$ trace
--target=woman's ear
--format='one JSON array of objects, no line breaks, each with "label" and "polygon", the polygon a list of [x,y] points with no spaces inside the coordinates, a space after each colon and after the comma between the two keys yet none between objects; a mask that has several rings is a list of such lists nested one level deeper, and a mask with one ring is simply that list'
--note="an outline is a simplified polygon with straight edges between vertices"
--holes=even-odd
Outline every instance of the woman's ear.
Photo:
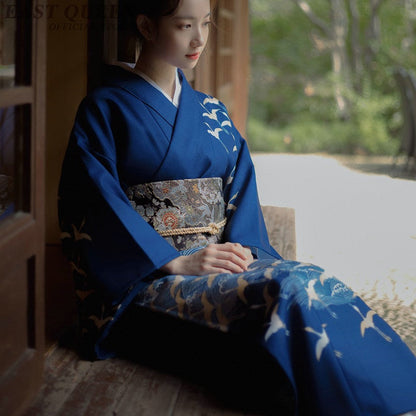
[{"label": "woman's ear", "polygon": [[153,21],[148,17],[144,15],[138,15],[136,19],[136,24],[137,28],[145,40],[150,41],[154,40],[155,34],[155,25]]}]

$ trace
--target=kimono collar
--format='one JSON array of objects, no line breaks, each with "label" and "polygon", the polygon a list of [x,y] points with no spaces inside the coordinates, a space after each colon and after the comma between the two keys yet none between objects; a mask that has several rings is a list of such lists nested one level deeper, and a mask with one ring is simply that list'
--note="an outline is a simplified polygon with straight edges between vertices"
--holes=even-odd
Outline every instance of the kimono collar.
[{"label": "kimono collar", "polygon": [[[109,86],[121,88],[141,101],[150,107],[169,123],[172,127],[174,125],[177,113],[177,109],[173,103],[164,96],[164,94],[150,84],[143,78],[130,70],[114,65],[107,66],[107,72],[104,83],[105,86]],[[179,70],[179,76],[182,81],[182,88],[187,81],[181,70]]]},{"label": "kimono collar", "polygon": [[143,72],[136,69],[133,71],[136,73],[144,79],[160,92],[170,101],[176,106],[174,107],[178,107],[181,93],[182,86],[181,85],[181,80],[180,82],[178,71],[176,71],[175,82],[175,90],[173,98],[168,95],[159,85],[144,73]]}]

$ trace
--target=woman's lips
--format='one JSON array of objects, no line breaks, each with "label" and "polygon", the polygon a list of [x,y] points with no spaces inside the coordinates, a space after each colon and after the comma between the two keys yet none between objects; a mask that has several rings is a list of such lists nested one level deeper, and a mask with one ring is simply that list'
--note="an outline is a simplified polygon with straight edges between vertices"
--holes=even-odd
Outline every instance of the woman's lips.
[{"label": "woman's lips", "polygon": [[192,54],[187,54],[186,57],[192,60],[197,60],[199,58],[200,54],[201,53],[196,53]]}]

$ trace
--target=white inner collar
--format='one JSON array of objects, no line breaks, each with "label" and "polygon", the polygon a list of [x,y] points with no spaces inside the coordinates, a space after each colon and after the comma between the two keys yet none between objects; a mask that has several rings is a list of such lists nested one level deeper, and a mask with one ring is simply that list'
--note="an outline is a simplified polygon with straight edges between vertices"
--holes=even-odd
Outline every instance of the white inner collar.
[{"label": "white inner collar", "polygon": [[168,95],[159,85],[148,76],[141,71],[136,69],[133,71],[145,80],[164,95],[167,99],[175,105],[175,107],[178,107],[182,88],[181,82],[179,76],[178,70],[176,70],[175,85],[175,90],[173,98]]}]

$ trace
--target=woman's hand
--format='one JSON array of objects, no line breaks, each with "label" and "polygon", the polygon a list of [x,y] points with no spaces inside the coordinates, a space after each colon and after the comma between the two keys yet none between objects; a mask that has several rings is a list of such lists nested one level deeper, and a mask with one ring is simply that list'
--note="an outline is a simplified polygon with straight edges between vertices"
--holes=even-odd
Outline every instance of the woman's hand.
[{"label": "woman's hand", "polygon": [[206,247],[191,255],[187,256],[181,256],[176,258],[162,267],[161,270],[170,274],[195,275],[204,275],[214,273],[240,273],[246,271],[248,267],[254,260],[249,248],[244,247],[238,243],[226,243],[222,244],[210,244]]}]

